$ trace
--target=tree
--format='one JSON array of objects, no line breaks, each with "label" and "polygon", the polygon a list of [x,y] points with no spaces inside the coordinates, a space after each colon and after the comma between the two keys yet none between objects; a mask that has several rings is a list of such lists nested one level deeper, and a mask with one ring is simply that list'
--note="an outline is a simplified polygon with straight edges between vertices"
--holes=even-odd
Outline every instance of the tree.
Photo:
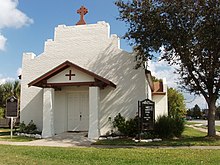
[{"label": "tree", "polygon": [[202,114],[200,107],[196,104],[191,110],[192,112],[192,117],[197,118],[201,118]]},{"label": "tree", "polygon": [[192,117],[193,115],[193,113],[191,109],[189,109],[188,108],[187,113],[186,115]]},{"label": "tree", "polygon": [[184,89],[197,95],[202,95],[205,99],[208,105],[208,136],[216,136],[215,123],[216,102],[220,95],[220,13],[220,0],[159,0],[131,0],[127,2],[120,0],[116,2],[120,13],[119,19],[125,21],[129,28],[124,37],[129,40],[131,45],[133,45],[137,53],[136,57],[137,63],[137,67],[140,67],[153,56],[152,52],[156,52],[161,53],[162,59],[166,60],[170,65],[175,64],[179,66],[176,72],[180,74],[181,79],[180,83]]},{"label": "tree", "polygon": [[157,77],[153,76],[152,77],[153,82],[162,82],[162,79],[158,79]]},{"label": "tree", "polygon": [[184,100],[184,98],[183,94],[177,91],[176,89],[172,88],[168,88],[168,109],[169,115],[170,117],[181,116],[181,117],[185,116],[186,112],[186,108]]},{"label": "tree", "polygon": [[11,97],[9,96],[15,96],[19,101],[20,99],[20,82],[16,80],[17,81],[11,82],[7,82],[3,84],[0,85],[0,113],[1,115],[5,113],[2,113],[2,111],[5,111],[6,102],[7,98]]}]

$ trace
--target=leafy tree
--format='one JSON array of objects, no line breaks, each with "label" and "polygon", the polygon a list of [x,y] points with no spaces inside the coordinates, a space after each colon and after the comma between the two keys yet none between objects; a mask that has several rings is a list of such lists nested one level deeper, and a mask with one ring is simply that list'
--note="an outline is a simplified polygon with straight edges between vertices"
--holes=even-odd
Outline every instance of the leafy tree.
[{"label": "leafy tree", "polygon": [[20,82],[17,80],[13,82],[7,82],[3,84],[0,85],[0,102],[1,118],[2,116],[2,111],[5,111],[6,102],[7,98],[11,97],[9,96],[15,96],[19,101],[20,99]]},{"label": "leafy tree", "polygon": [[153,76],[152,77],[153,82],[162,82],[162,79],[158,79],[157,77]]},{"label": "leafy tree", "polygon": [[216,100],[220,97],[220,15],[220,0],[159,0],[134,0],[126,1],[118,0],[116,3],[119,9],[120,14],[119,19],[125,21],[128,26],[128,31],[125,35],[126,39],[130,40],[131,45],[135,46],[137,63],[137,68],[153,57],[153,52],[160,52],[163,59],[168,61],[171,65],[176,63],[179,67],[176,72],[180,74],[182,87],[190,92],[204,97],[208,105],[208,136],[216,136],[215,125]]},{"label": "leafy tree", "polygon": [[3,97],[4,93],[3,95],[3,89],[1,84],[0,86],[0,107],[3,107],[4,103],[3,101]]},{"label": "leafy tree", "polygon": [[173,117],[178,116],[183,117],[186,113],[186,108],[184,100],[184,98],[183,94],[177,91],[176,89],[172,88],[168,88],[168,108],[169,116]]},{"label": "leafy tree", "polygon": [[201,118],[202,114],[200,107],[196,104],[191,110],[192,112],[192,117],[197,118]]},{"label": "leafy tree", "polygon": [[4,118],[4,112],[5,112],[4,108],[0,107],[0,119]]},{"label": "leafy tree", "polygon": [[187,112],[188,113],[185,115],[190,116],[192,117],[193,115],[193,113],[191,109],[188,109]]}]

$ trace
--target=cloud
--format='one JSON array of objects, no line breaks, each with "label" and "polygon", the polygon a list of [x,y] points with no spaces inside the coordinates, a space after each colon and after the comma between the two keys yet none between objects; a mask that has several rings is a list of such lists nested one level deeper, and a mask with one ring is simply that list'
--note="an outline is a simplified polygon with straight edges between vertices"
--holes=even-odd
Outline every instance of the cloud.
[{"label": "cloud", "polygon": [[[16,78],[8,77],[3,76],[5,75],[0,74],[0,85],[5,83],[9,81],[15,81],[16,79]],[[18,68],[16,74],[17,72],[17,76],[21,75],[22,71],[22,69],[20,68]],[[18,79],[18,76],[17,78]]]},{"label": "cloud", "polygon": [[[5,28],[20,28],[26,25],[32,24],[33,23],[33,19],[29,18],[26,14],[21,11],[17,9],[18,4],[18,0],[0,0],[0,31]],[[5,44],[7,40],[1,33],[0,35],[0,50],[5,50]]]},{"label": "cloud", "polygon": [[161,79],[166,78],[168,86],[170,87],[177,88],[178,85],[177,84],[178,78],[179,80],[179,76],[178,74],[174,74],[175,68],[178,66],[173,66],[167,65],[169,64],[165,61],[150,61],[148,64],[149,68],[152,73],[152,75],[156,77],[157,78]]},{"label": "cloud", "polygon": [[17,76],[21,75],[22,73],[22,68],[18,68],[17,71]]},{"label": "cloud", "polygon": [[5,45],[7,40],[4,36],[0,34],[0,50],[3,50],[1,51],[5,50]]},{"label": "cloud", "polygon": [[185,101],[187,108],[193,108],[196,104],[199,105],[200,108],[207,108],[207,104],[203,96],[198,96],[192,95],[188,93],[183,93],[184,96],[186,100]]},{"label": "cloud", "polygon": [[0,7],[0,29],[2,29],[8,27],[12,27],[19,28],[25,25],[27,25],[33,23],[33,20],[26,16],[26,14],[21,11],[17,9],[18,4],[18,0],[1,0]]},{"label": "cloud", "polygon": [[16,79],[9,77],[3,77],[1,74],[0,77],[0,85],[5,83],[9,81],[14,81]]}]

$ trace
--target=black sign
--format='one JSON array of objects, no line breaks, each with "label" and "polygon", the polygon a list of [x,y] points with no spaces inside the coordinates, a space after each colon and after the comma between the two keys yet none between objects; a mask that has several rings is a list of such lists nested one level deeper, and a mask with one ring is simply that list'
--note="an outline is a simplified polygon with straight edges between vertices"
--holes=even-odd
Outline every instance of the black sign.
[{"label": "black sign", "polygon": [[155,117],[154,102],[148,99],[146,99],[142,101],[139,101],[139,116],[141,119],[140,126],[141,131],[153,130],[154,126]]},{"label": "black sign", "polygon": [[17,101],[16,97],[12,96],[13,97],[8,98],[6,102],[6,117],[17,117],[18,115],[18,99]]}]

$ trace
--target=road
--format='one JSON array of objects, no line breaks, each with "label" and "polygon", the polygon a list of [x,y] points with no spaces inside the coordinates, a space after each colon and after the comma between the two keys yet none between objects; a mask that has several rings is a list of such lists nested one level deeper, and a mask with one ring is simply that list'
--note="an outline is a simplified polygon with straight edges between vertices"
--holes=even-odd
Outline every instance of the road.
[{"label": "road", "polygon": [[[207,125],[207,120],[191,120],[188,122],[202,123],[200,124]],[[220,126],[220,120],[216,120],[215,123],[216,125]]]}]

